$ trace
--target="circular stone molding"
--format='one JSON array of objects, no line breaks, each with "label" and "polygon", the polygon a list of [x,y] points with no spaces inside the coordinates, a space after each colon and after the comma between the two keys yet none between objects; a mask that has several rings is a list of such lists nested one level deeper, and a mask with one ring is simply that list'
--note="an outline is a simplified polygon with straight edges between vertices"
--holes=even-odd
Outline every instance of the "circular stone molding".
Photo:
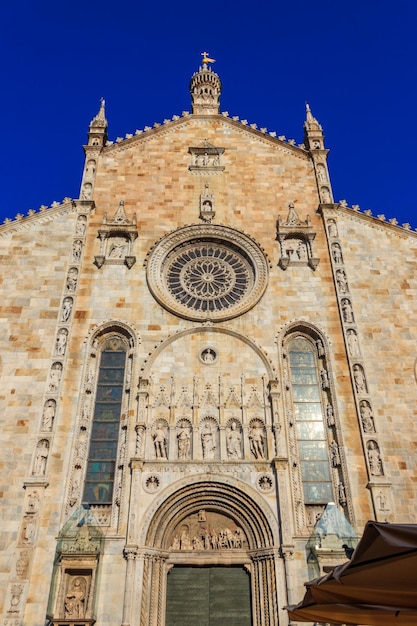
[{"label": "circular stone molding", "polygon": [[148,285],[153,295],[160,304],[178,316],[195,321],[220,321],[230,319],[246,312],[258,302],[266,289],[268,277],[268,266],[264,255],[258,245],[246,235],[227,227],[206,224],[186,227],[169,234],[157,244],[150,254],[147,266]]}]

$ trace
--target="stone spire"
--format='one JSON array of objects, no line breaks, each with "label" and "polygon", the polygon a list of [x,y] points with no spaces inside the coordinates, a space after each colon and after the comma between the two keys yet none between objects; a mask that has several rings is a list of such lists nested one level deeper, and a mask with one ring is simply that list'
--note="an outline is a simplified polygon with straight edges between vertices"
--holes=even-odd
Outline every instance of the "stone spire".
[{"label": "stone spire", "polygon": [[192,101],[192,112],[196,115],[215,115],[219,113],[219,101],[221,90],[221,82],[219,77],[211,68],[209,64],[216,61],[208,57],[208,52],[201,53],[203,57],[201,65],[198,72],[194,73],[190,82],[190,90]]},{"label": "stone spire", "polygon": [[324,137],[322,127],[316,118],[314,117],[307,102],[306,104],[306,120],[304,124],[304,132],[305,130],[304,141],[305,147],[309,150],[314,166],[318,191],[320,204],[333,204],[333,196],[327,164],[327,156],[329,151],[324,146]]},{"label": "stone spire", "polygon": [[92,200],[98,159],[101,151],[106,144],[107,140],[107,129],[108,123],[105,114],[105,101],[102,97],[99,111],[89,125],[88,140],[88,144],[83,146],[85,154],[85,161],[80,193],[80,199],[89,201]]},{"label": "stone spire", "polygon": [[90,124],[89,128],[88,139],[88,145],[99,146],[104,146],[107,140],[107,128],[108,124],[107,120],[105,116],[105,102],[104,98],[101,98],[101,103],[99,111],[97,115],[93,119]]},{"label": "stone spire", "polygon": [[304,139],[304,143],[307,149],[311,150],[314,149],[324,149],[324,138],[322,130],[322,127],[312,113],[310,107],[308,103],[306,103],[306,120],[304,124],[304,128],[305,134]]}]

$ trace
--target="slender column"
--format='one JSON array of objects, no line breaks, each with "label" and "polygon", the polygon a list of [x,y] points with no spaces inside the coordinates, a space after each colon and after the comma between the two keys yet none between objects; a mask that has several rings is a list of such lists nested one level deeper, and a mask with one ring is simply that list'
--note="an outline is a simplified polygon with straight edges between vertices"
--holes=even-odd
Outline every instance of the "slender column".
[{"label": "slender column", "polygon": [[127,561],[126,568],[125,588],[124,592],[123,615],[122,626],[130,626],[131,610],[132,598],[133,590],[134,568],[137,551],[136,547],[127,547],[124,550],[124,555]]}]

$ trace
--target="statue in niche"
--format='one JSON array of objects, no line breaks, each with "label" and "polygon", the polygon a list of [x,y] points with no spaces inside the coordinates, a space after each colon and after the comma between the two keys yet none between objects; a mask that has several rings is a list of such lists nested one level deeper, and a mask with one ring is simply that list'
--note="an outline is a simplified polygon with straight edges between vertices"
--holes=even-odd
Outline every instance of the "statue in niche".
[{"label": "statue in niche", "polygon": [[230,429],[226,437],[227,451],[229,459],[240,459],[242,455],[242,451],[241,444],[242,438],[241,434],[237,428],[237,424],[234,420],[231,424]]},{"label": "statue in niche", "polygon": [[356,356],[360,354],[358,338],[356,333],[354,329],[349,329],[347,332],[347,341],[350,355],[352,356]]},{"label": "statue in niche", "polygon": [[65,598],[65,618],[80,618],[84,617],[85,613],[86,589],[87,586],[85,578],[78,576],[71,581],[70,588]]},{"label": "statue in niche", "polygon": [[22,550],[18,559],[15,566],[16,572],[18,578],[22,579],[26,577],[29,565],[29,550]]},{"label": "statue in niche", "polygon": [[86,225],[87,219],[85,215],[79,215],[77,219],[76,228],[76,234],[80,236],[84,236],[86,229]]},{"label": "statue in niche", "polygon": [[156,458],[160,458],[165,459],[167,458],[166,447],[166,442],[167,442],[166,438],[165,429],[159,424],[157,426],[153,435],[154,445]]},{"label": "statue in niche", "polygon": [[366,434],[375,432],[374,420],[371,408],[368,402],[362,401],[360,404],[360,409],[361,419],[363,430]]},{"label": "statue in niche", "polygon": [[321,188],[323,201],[325,203],[329,203],[331,202],[331,198],[329,189],[327,187],[323,187]]},{"label": "statue in niche", "polygon": [[33,515],[29,515],[24,517],[22,529],[21,538],[23,544],[28,545],[32,544],[35,533],[36,527],[35,517]]},{"label": "statue in niche", "polygon": [[339,451],[339,447],[336,441],[332,439],[329,446],[332,466],[335,467],[339,466],[341,463],[340,455]]},{"label": "statue in niche", "polygon": [[323,344],[321,340],[319,338],[316,342],[317,353],[319,357],[323,357],[325,356],[325,352]]},{"label": "statue in niche", "polygon": [[[19,607],[22,595],[24,588],[23,584],[12,584],[11,589],[10,608],[8,609],[8,613],[19,613],[20,609]],[[5,623],[8,623],[7,619]]]},{"label": "statue in niche", "polygon": [[250,448],[252,453],[256,459],[265,459],[264,446],[264,440],[265,438],[263,426],[258,423],[251,426],[249,432]]},{"label": "statue in niche", "polygon": [[353,369],[353,373],[356,391],[359,394],[367,393],[367,388],[365,378],[363,372],[363,371],[360,365],[355,365]]},{"label": "statue in niche", "polygon": [[42,430],[46,431],[50,431],[52,428],[56,410],[56,404],[55,400],[50,399],[45,402],[44,407],[42,419]]},{"label": "statue in niche", "polygon": [[216,446],[212,426],[207,420],[202,428],[201,435],[203,454],[203,459],[215,459],[215,452]]},{"label": "statue in niche", "polygon": [[38,492],[36,490],[29,494],[28,498],[27,511],[31,513],[35,513],[38,511],[39,507],[39,500],[40,500]]},{"label": "statue in niche", "polygon": [[339,483],[338,488],[339,503],[343,506],[345,506],[347,502],[346,498],[346,494],[345,487],[343,483]]},{"label": "statue in niche", "polygon": [[368,458],[370,470],[371,475],[375,476],[379,476],[383,475],[382,461],[377,443],[375,441],[371,441],[367,443],[368,454]]},{"label": "statue in niche", "polygon": [[338,236],[338,232],[336,224],[334,220],[329,220],[328,225],[328,230],[329,236],[333,238]]},{"label": "statue in niche", "polygon": [[43,476],[45,475],[48,456],[49,454],[49,443],[47,439],[43,439],[38,442],[35,459],[33,473],[34,475]]},{"label": "statue in niche", "polygon": [[52,365],[50,373],[50,377],[49,390],[51,392],[57,392],[59,388],[60,383],[62,374],[62,363],[57,362]]},{"label": "statue in niche", "polygon": [[292,201],[288,206],[288,213],[286,221],[283,226],[293,226],[297,225],[300,221],[299,217],[295,209],[294,204]]},{"label": "statue in niche", "polygon": [[190,457],[190,448],[191,444],[190,437],[190,427],[186,422],[182,422],[179,426],[177,434],[178,450],[178,456],[179,460],[188,460]]},{"label": "statue in niche", "polygon": [[342,313],[344,322],[349,323],[353,323],[354,321],[353,312],[351,304],[349,300],[348,299],[344,299],[343,301],[342,299]]},{"label": "statue in niche", "polygon": [[348,283],[347,281],[345,272],[342,270],[337,270],[336,275],[336,279],[339,291],[342,293],[347,293],[348,291]]},{"label": "statue in niche", "polygon": [[382,491],[379,491],[378,495],[377,495],[376,499],[378,502],[378,507],[380,511],[385,511],[387,510],[386,503],[387,505],[387,500],[385,495],[384,495]]},{"label": "statue in niche", "polygon": [[67,342],[68,335],[68,331],[63,328],[59,330],[56,340],[55,349],[55,354],[58,356],[64,356],[65,354]]},{"label": "statue in niche", "polygon": [[327,370],[324,369],[324,368],[320,370],[320,372],[321,386],[323,390],[329,389],[330,385]]},{"label": "statue in niche", "polygon": [[82,190],[81,199],[84,200],[90,200],[92,196],[92,187],[91,183],[85,183]]},{"label": "statue in niche", "polygon": [[81,257],[82,248],[82,244],[81,240],[78,239],[73,242],[72,251],[72,258],[74,262],[76,262],[80,261]]},{"label": "statue in niche", "polygon": [[201,354],[201,358],[204,363],[209,364],[213,363],[216,359],[216,355],[215,351],[210,348],[205,348]]},{"label": "statue in niche", "polygon": [[325,168],[322,164],[318,164],[317,167],[317,177],[320,182],[326,182],[326,177]]},{"label": "statue in niche", "polygon": [[301,241],[298,244],[296,251],[297,256],[299,260],[305,260],[307,257],[307,250],[305,242]]},{"label": "statue in niche", "polygon": [[326,407],[326,411],[327,423],[329,427],[333,426],[335,425],[335,421],[333,408],[331,404],[329,402]]},{"label": "statue in niche", "polygon": [[86,175],[89,177],[93,177],[95,173],[96,162],[93,160],[89,160],[86,165]]},{"label": "statue in niche", "polygon": [[75,291],[77,284],[78,274],[78,270],[74,267],[69,269],[66,282],[66,290],[71,292]]},{"label": "statue in niche", "polygon": [[332,243],[332,253],[335,263],[340,264],[343,262],[343,259],[340,245],[338,243],[334,243],[333,245]]},{"label": "statue in niche", "polygon": [[122,237],[115,237],[110,239],[110,244],[108,258],[111,259],[121,259],[127,255],[128,251],[128,243],[126,239]]},{"label": "statue in niche", "polygon": [[67,322],[70,318],[73,305],[73,301],[72,298],[68,297],[64,299],[62,307],[61,320],[63,322]]}]

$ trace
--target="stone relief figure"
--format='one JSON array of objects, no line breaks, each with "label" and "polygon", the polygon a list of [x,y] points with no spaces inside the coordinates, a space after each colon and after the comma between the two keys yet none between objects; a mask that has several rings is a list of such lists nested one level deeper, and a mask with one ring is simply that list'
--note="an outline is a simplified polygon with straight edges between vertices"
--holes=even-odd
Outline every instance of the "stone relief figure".
[{"label": "stone relief figure", "polygon": [[377,443],[374,441],[369,441],[367,445],[369,466],[371,475],[376,476],[382,476],[383,474],[382,461]]},{"label": "stone relief figure", "polygon": [[66,323],[69,319],[71,315],[73,304],[73,299],[69,297],[66,297],[63,302],[61,316],[61,321]]},{"label": "stone relief figure", "polygon": [[342,302],[342,313],[344,322],[349,323],[353,323],[354,321],[353,312],[351,304],[349,300],[347,299],[343,299]]},{"label": "stone relief figure", "polygon": [[85,614],[85,605],[87,584],[85,578],[78,576],[71,581],[69,590],[65,598],[65,618],[82,618]]},{"label": "stone relief figure", "polygon": [[52,392],[57,392],[59,388],[60,383],[62,374],[62,364],[59,362],[55,362],[51,368],[50,374],[49,391]]},{"label": "stone relief figure", "polygon": [[43,431],[50,431],[52,428],[56,410],[56,400],[50,399],[45,402],[43,411],[42,420],[42,425],[41,427]]},{"label": "stone relief figure", "polygon": [[46,466],[49,453],[49,443],[47,439],[43,439],[38,442],[35,459],[33,473],[35,475],[44,476],[46,471]]},{"label": "stone relief figure", "polygon": [[215,351],[210,348],[207,348],[202,351],[201,356],[202,361],[207,364],[211,364],[212,363],[216,360],[217,356]]},{"label": "stone relief figure", "polygon": [[17,561],[15,566],[16,572],[17,577],[21,579],[26,578],[28,570],[29,564],[29,550],[22,550]]},{"label": "stone relief figure", "polygon": [[66,290],[71,292],[75,291],[77,285],[78,275],[78,269],[73,267],[69,269],[66,282]]},{"label": "stone relief figure", "polygon": [[207,420],[202,427],[201,433],[201,437],[203,453],[203,459],[215,459],[215,453],[216,445],[213,431],[212,426]]},{"label": "stone relief figure", "polygon": [[307,258],[307,250],[305,242],[301,241],[298,244],[296,251],[297,256],[299,260],[303,260]]},{"label": "stone relief figure", "polygon": [[24,517],[22,528],[21,540],[23,544],[28,545],[32,544],[36,529],[36,521],[34,515],[28,515]]},{"label": "stone relief figure", "polygon": [[72,251],[72,258],[74,262],[79,262],[81,258],[82,246],[82,241],[78,239],[73,242]]},{"label": "stone relief figure", "polygon": [[323,344],[321,340],[319,339],[320,340],[316,340],[316,343],[317,353],[319,357],[323,357],[325,356],[325,352]]},{"label": "stone relief figure", "polygon": [[360,408],[361,420],[364,433],[371,433],[375,432],[374,420],[371,409],[370,404],[366,401],[362,401],[360,404]]},{"label": "stone relief figure", "polygon": [[335,467],[339,466],[341,463],[340,455],[339,451],[339,447],[336,441],[332,440],[329,445],[331,460],[332,466]]},{"label": "stone relief figure", "polygon": [[329,189],[326,187],[322,187],[321,190],[322,198],[324,203],[329,203],[331,202],[331,198]]},{"label": "stone relief figure", "polygon": [[322,164],[318,164],[317,167],[317,177],[320,182],[326,182],[326,173],[325,168]]},{"label": "stone relief figure", "polygon": [[84,236],[86,229],[86,225],[87,219],[85,215],[79,215],[77,219],[76,228],[76,234],[82,236]]},{"label": "stone relief figure", "polygon": [[320,370],[320,372],[321,386],[323,390],[329,389],[330,385],[327,370],[324,369],[324,368]]},{"label": "stone relief figure", "polygon": [[91,183],[85,183],[82,190],[81,199],[84,200],[90,200],[92,196],[92,187]]},{"label": "stone relief figure", "polygon": [[55,347],[55,355],[58,356],[64,356],[65,354],[67,344],[68,334],[68,330],[64,328],[60,329],[57,335]]},{"label": "stone relief figure", "polygon": [[250,427],[249,432],[250,448],[252,453],[256,459],[265,459],[264,444],[265,437],[263,425],[258,422],[254,424]]},{"label": "stone relief figure", "polygon": [[158,424],[155,429],[153,436],[156,459],[157,458],[167,459],[166,444],[167,442],[165,430],[160,423]]},{"label": "stone relief figure", "polygon": [[110,239],[108,259],[121,259],[128,254],[128,244],[127,240],[123,237],[114,237]]},{"label": "stone relief figure", "polygon": [[22,584],[12,584],[11,587],[10,608],[8,610],[9,613],[19,613],[20,607],[20,603],[22,594],[24,588]]},{"label": "stone relief figure", "polygon": [[190,446],[191,448],[190,431],[191,429],[188,423],[184,421],[179,424],[178,429],[177,435],[178,449],[178,460],[188,460],[190,457]]},{"label": "stone relief figure", "polygon": [[343,259],[340,245],[338,243],[334,243],[333,245],[332,243],[332,253],[335,263],[339,264],[343,262]]},{"label": "stone relief figure", "polygon": [[35,513],[38,511],[39,507],[39,502],[40,500],[38,492],[36,490],[29,494],[28,498],[27,511],[31,513]]},{"label": "stone relief figure", "polygon": [[336,279],[339,291],[342,293],[347,293],[348,291],[348,283],[347,281],[345,272],[342,270],[337,270],[336,275]]},{"label": "stone relief figure", "polygon": [[353,356],[358,356],[360,353],[359,344],[357,334],[355,330],[351,329],[350,328],[347,332],[347,341],[350,355]]},{"label": "stone relief figure", "polygon": [[95,173],[96,163],[96,161],[91,159],[87,162],[86,167],[86,175],[89,177],[93,177]]},{"label": "stone relief figure", "polygon": [[334,220],[329,220],[327,224],[328,224],[328,230],[329,236],[333,238],[338,236],[338,232],[336,224]]},{"label": "stone relief figure", "polygon": [[333,408],[331,404],[329,402],[326,407],[326,411],[327,423],[329,427],[333,426],[335,425],[335,421]]},{"label": "stone relief figure", "polygon": [[347,502],[346,497],[346,492],[345,487],[343,483],[339,483],[338,488],[339,503],[343,506],[345,506]]},{"label": "stone relief figure", "polygon": [[356,364],[353,368],[353,372],[354,380],[356,391],[359,394],[367,393],[367,386],[362,367],[360,365]]},{"label": "stone relief figure", "polygon": [[242,445],[241,447],[242,438],[241,434],[237,428],[237,424],[234,420],[230,425],[230,429],[228,432],[226,437],[227,453],[229,459],[240,459],[242,456]]}]

